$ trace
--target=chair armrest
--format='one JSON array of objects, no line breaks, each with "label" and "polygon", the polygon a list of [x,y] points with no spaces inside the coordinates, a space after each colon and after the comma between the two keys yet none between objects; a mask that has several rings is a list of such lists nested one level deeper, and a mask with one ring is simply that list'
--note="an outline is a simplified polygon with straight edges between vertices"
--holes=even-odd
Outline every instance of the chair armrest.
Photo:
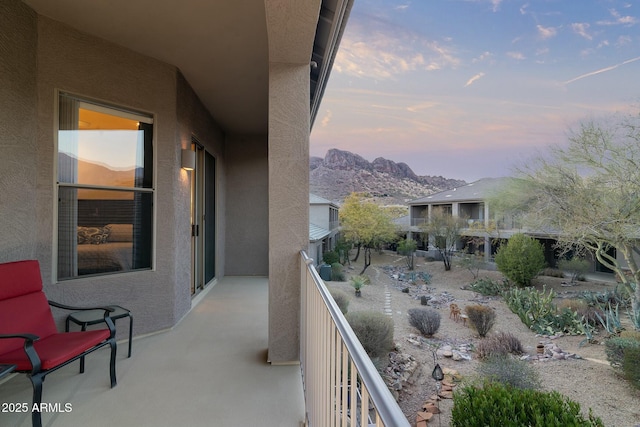
[{"label": "chair armrest", "polygon": [[114,308],[101,306],[95,307],[83,307],[71,306],[63,304],[50,300],[48,300],[49,305],[62,309],[67,310],[79,311],[86,310],[93,310],[100,309],[104,310],[108,312],[112,312],[116,310]]},{"label": "chair armrest", "polygon": [[116,310],[110,307],[78,307],[65,305],[54,301],[48,300],[49,305],[62,309],[67,310],[79,311],[88,310],[104,310],[104,321],[108,328],[110,332],[110,338],[114,338],[116,332],[114,322],[108,314]]},{"label": "chair armrest", "polygon": [[14,338],[22,338],[26,340],[31,342],[35,341],[39,339],[39,336],[32,334],[24,333],[26,334],[0,334],[0,339],[7,338],[5,339]]},{"label": "chair armrest", "polygon": [[32,334],[25,333],[23,334],[0,334],[0,339],[12,339],[19,338],[24,339],[24,349],[27,356],[32,366],[32,375],[40,372],[41,368],[41,361],[33,345],[34,341],[38,341],[40,337]]}]

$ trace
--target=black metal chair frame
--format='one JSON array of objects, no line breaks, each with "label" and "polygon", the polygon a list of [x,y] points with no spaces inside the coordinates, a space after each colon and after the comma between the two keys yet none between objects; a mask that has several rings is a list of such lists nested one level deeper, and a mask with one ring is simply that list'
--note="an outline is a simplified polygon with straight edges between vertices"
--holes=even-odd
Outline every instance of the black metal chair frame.
[{"label": "black metal chair frame", "polygon": [[[104,316],[104,320],[111,334],[108,339],[56,366],[47,370],[41,370],[41,360],[32,344],[40,338],[32,334],[6,334],[0,335],[0,339],[7,338],[20,338],[24,339],[24,350],[32,366],[31,371],[16,371],[22,373],[26,373],[32,383],[33,391],[32,410],[34,405],[40,407],[42,399],[42,385],[46,376],[50,373],[55,371],[79,359],[81,360],[80,367],[80,373],[84,373],[84,357],[89,354],[107,345],[111,346],[110,365],[110,373],[111,389],[117,385],[115,368],[116,362],[117,345],[115,339],[115,325],[108,314],[114,310],[109,307],[93,307],[89,308],[68,306],[51,301],[48,301],[49,305],[66,310],[72,310],[76,311],[101,309],[105,311]],[[32,427],[42,427],[41,411],[32,411]]]}]

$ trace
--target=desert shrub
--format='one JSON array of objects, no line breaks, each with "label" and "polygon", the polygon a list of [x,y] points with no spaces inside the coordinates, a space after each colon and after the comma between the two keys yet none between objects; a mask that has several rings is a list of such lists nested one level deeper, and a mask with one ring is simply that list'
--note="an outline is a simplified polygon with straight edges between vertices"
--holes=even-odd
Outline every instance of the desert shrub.
[{"label": "desert shrub", "polygon": [[430,284],[432,279],[432,275],[429,272],[425,271],[423,272],[419,272],[418,275],[421,280],[426,284]]},{"label": "desert shrub", "polygon": [[489,336],[485,339],[480,341],[476,347],[476,353],[480,359],[486,359],[490,357],[512,354],[523,354],[523,348],[522,344],[518,338],[512,334],[507,332],[501,332]]},{"label": "desert shrub", "polygon": [[580,405],[555,391],[549,392],[527,389],[518,389],[496,382],[484,384],[482,387],[469,385],[454,393],[451,426],[456,427],[476,427],[493,426],[510,427],[533,426],[571,426],[582,427],[593,426],[604,427],[602,420],[592,415],[591,410],[587,419],[582,415]]},{"label": "desert shrub", "polygon": [[350,279],[351,284],[354,288],[356,292],[361,290],[363,286],[364,286],[370,283],[370,280],[368,276],[360,275],[356,275],[358,276],[352,276]]},{"label": "desert shrub", "polygon": [[503,284],[489,278],[479,278],[474,281],[468,285],[468,289],[486,296],[493,296],[500,295],[504,288]]},{"label": "desert shrub", "polygon": [[602,316],[603,314],[602,310],[598,307],[590,306],[585,299],[577,299],[562,299],[557,305],[557,309],[561,312],[566,309],[576,313],[580,319],[584,319],[588,324],[594,326],[598,324],[598,316]]},{"label": "desert shrub", "polygon": [[562,270],[555,268],[545,268],[541,273],[541,275],[558,278],[564,278],[564,273]]},{"label": "desert shrub", "polygon": [[323,254],[323,262],[326,264],[331,265],[335,263],[339,263],[340,259],[339,255],[337,252],[333,251],[328,251]]},{"label": "desert shrub", "polygon": [[541,383],[537,371],[533,365],[529,362],[513,358],[509,355],[496,355],[488,358],[478,365],[478,372],[490,382],[497,382],[518,389],[540,389]]},{"label": "desert shrub", "polygon": [[640,331],[634,330],[622,330],[619,335],[621,338],[625,338],[634,339],[640,342]]},{"label": "desert shrub", "polygon": [[345,292],[338,290],[330,290],[330,294],[331,294],[334,300],[343,314],[346,314],[348,311],[349,302],[349,298]]},{"label": "desert shrub", "polygon": [[559,311],[553,301],[556,296],[555,292],[551,289],[547,295],[545,287],[542,292],[532,288],[511,288],[503,293],[503,297],[505,302],[512,312],[518,315],[522,322],[535,332],[540,334],[551,335],[558,333],[577,334],[581,334],[585,331],[582,319],[577,313],[566,308]]},{"label": "desert shrub", "polygon": [[622,369],[624,378],[633,386],[638,389],[640,389],[640,347],[636,348],[629,348],[625,350],[622,365]]},{"label": "desert shrub", "polygon": [[486,264],[484,260],[484,255],[477,253],[462,253],[456,260],[456,264],[461,268],[468,270],[472,275],[474,279],[478,279],[479,270],[482,268],[485,268]]},{"label": "desert shrub", "polygon": [[383,355],[390,351],[394,346],[394,324],[392,318],[380,312],[370,311],[363,311],[359,312],[349,312],[346,317],[351,327],[367,353],[371,357],[378,357]]},{"label": "desert shrub", "polygon": [[432,309],[422,308],[413,308],[408,310],[409,324],[419,330],[422,335],[429,337],[435,334],[439,330],[441,318],[440,313]]},{"label": "desert shrub", "polygon": [[495,256],[495,260],[498,270],[504,274],[508,279],[520,286],[529,286],[532,279],[536,277],[544,268],[546,263],[543,248],[539,241],[521,233],[513,235],[505,245],[500,246]]},{"label": "desert shrub", "polygon": [[572,283],[576,282],[578,280],[584,280],[584,275],[589,271],[590,267],[590,263],[585,259],[577,257],[573,257],[569,259],[563,259],[559,260],[558,264],[558,268],[562,270],[566,271],[570,274],[570,278]]},{"label": "desert shrub", "polygon": [[345,276],[343,270],[343,265],[338,262],[336,262],[331,264],[331,269],[332,273],[331,277],[333,281],[343,281],[345,280]]},{"label": "desert shrub", "polygon": [[485,337],[493,326],[495,322],[496,315],[493,309],[489,307],[481,305],[471,305],[465,307],[465,312],[467,315],[471,324],[476,330],[481,337]]},{"label": "desert shrub", "polygon": [[605,340],[605,352],[608,360],[612,366],[617,367],[622,366],[625,358],[625,355],[629,350],[640,349],[640,341],[633,338],[613,337]]}]

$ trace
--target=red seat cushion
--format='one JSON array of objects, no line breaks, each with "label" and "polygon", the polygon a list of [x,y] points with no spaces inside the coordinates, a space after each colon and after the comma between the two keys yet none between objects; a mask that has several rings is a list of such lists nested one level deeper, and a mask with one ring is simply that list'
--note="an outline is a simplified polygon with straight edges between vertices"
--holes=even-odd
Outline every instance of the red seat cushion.
[{"label": "red seat cushion", "polygon": [[[69,360],[109,338],[110,333],[108,329],[95,330],[80,332],[58,333],[49,336],[40,340],[34,342],[34,347],[41,360],[41,366],[42,370],[47,370],[55,367]],[[20,348],[0,355],[0,364],[15,364],[18,371],[31,371],[32,367],[26,354],[23,348]]]}]

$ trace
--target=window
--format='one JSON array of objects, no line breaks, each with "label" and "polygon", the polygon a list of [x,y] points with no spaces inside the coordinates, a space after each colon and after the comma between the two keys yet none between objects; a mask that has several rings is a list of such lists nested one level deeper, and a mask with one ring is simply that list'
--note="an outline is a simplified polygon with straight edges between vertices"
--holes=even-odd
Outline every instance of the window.
[{"label": "window", "polygon": [[57,278],[61,280],[82,276],[152,268],[153,214],[153,119],[148,116],[98,104],[66,94],[59,94],[59,109],[57,163],[58,173]]}]

